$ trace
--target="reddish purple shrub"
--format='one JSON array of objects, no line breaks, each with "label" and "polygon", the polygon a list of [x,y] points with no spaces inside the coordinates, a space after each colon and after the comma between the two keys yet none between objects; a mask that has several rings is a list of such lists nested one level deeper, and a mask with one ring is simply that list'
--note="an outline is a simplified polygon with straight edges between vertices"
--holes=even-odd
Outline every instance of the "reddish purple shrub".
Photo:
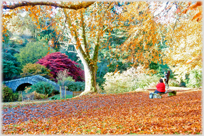
[{"label": "reddish purple shrub", "polygon": [[74,80],[75,78],[75,81],[84,81],[84,71],[80,68],[76,66],[79,65],[79,64],[69,59],[68,60],[68,56],[59,52],[54,52],[56,53],[52,53],[47,55],[41,59],[39,59],[37,63],[38,63],[45,66],[47,68],[51,70],[51,73],[56,80],[57,74],[60,71],[64,71],[62,70],[67,69],[69,70],[68,74],[73,77]]}]

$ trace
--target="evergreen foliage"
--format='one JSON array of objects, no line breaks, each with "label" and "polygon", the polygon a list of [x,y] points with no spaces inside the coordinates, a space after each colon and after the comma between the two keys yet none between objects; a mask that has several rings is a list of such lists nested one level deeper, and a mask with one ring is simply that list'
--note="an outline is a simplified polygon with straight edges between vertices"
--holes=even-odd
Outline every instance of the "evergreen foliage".
[{"label": "evergreen foliage", "polygon": [[44,94],[48,94],[48,96],[51,95],[51,94],[54,90],[54,86],[49,83],[45,82],[40,82],[38,83],[37,83],[31,86],[31,87],[28,92],[30,93],[36,91],[37,93]]},{"label": "evergreen foliage", "polygon": [[28,63],[34,63],[38,61],[38,59],[40,59],[45,56],[49,53],[52,52],[56,52],[52,49],[51,49],[45,41],[38,41],[36,42],[31,42],[27,44],[26,45],[26,46],[20,49],[20,53],[19,54],[15,54],[15,57],[16,55],[18,61],[20,62],[22,66],[26,65]]},{"label": "evergreen foliage", "polygon": [[19,76],[21,71],[20,65],[17,61],[17,58],[12,55],[10,54],[12,53],[8,53],[4,52],[3,55],[3,80],[10,80],[14,78],[15,77]]},{"label": "evergreen foliage", "polygon": [[70,91],[84,91],[85,87],[85,83],[83,82],[77,82],[71,81],[67,81],[66,80],[65,85],[68,89]]}]

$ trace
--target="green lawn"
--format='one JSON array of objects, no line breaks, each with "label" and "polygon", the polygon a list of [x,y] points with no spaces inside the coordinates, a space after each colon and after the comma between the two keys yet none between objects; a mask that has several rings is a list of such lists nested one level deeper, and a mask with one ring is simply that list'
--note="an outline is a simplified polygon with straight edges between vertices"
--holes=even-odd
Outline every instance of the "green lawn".
[{"label": "green lawn", "polygon": [[[55,95],[49,98],[49,100],[56,100],[60,100],[60,94],[56,95]],[[72,98],[74,96],[72,95],[66,95],[66,98]],[[56,99],[54,99],[54,98],[55,98]]]}]

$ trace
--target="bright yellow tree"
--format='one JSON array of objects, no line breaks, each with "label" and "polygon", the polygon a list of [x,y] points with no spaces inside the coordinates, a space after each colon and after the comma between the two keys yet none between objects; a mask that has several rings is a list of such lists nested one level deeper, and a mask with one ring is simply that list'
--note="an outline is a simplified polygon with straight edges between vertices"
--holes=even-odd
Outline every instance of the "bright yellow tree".
[{"label": "bright yellow tree", "polygon": [[202,6],[198,3],[200,2],[196,2],[195,4],[188,3],[189,5],[188,9],[183,8],[183,10],[178,9],[177,11],[181,11],[178,14],[179,17],[177,22],[172,24],[168,28],[167,38],[167,42],[166,44],[170,47],[166,50],[165,55],[165,62],[171,66],[172,70],[177,74],[178,74],[179,79],[181,78],[185,79],[185,75],[195,68],[201,69],[202,67],[202,24],[201,20]]},{"label": "bright yellow tree", "polygon": [[[162,41],[162,37],[161,33],[162,29],[159,27],[161,24],[155,22],[153,14],[150,9],[150,4],[147,2],[133,2],[133,3],[124,7],[124,10],[126,10],[126,12],[121,13],[121,20],[123,21],[127,21],[128,19],[130,26],[126,27],[128,38],[120,47],[124,53],[123,54],[124,56],[126,52],[129,56],[126,60],[125,62],[129,61],[133,63],[133,66],[138,66],[138,64],[142,64],[146,70],[146,68],[148,68],[150,63],[152,62],[161,63],[161,60],[159,56],[161,52],[160,46]],[[118,54],[122,54],[120,52],[119,50]]]}]

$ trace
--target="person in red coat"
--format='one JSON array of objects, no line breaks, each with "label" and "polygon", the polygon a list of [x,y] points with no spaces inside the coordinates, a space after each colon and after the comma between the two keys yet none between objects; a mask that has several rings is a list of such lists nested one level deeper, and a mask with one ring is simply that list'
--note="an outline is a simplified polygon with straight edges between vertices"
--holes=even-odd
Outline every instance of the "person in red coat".
[{"label": "person in red coat", "polygon": [[159,80],[160,84],[159,82],[156,86],[157,90],[156,89],[154,93],[164,94],[165,92],[165,84],[164,84],[162,79]]}]

